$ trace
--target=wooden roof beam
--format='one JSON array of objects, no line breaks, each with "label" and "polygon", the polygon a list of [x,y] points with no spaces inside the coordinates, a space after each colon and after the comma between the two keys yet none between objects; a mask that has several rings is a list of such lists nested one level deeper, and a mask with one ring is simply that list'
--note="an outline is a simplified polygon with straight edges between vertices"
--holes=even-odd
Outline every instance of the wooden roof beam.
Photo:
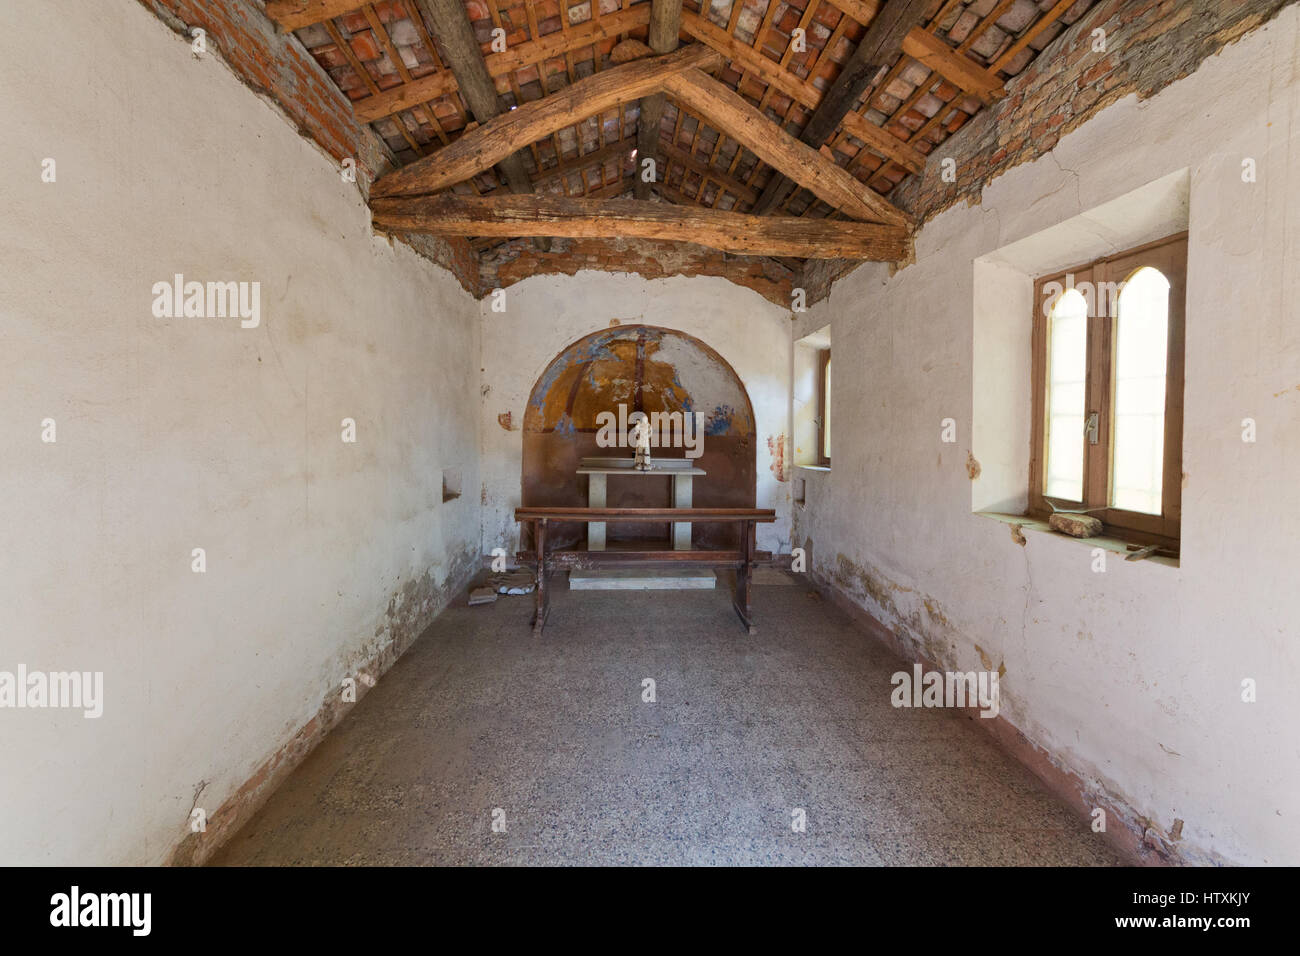
[{"label": "wooden roof beam", "polygon": [[[877,12],[859,44],[819,103],[800,134],[800,140],[814,148],[820,147],[845,120],[872,81],[900,55],[908,32],[922,21],[932,0],[888,0]],[[780,204],[795,186],[786,176],[773,176],[753,209],[761,214]],[[860,127],[875,126],[863,118],[853,134],[877,151],[888,148],[881,138],[898,139],[880,128],[879,134],[868,134]]]},{"label": "wooden roof beam", "polygon": [[1011,60],[1045,29],[1057,21],[1073,4],[1074,0],[1060,0],[1055,6],[1026,29],[1017,39],[992,65],[989,69],[995,74],[1007,67]]},{"label": "wooden roof beam", "polygon": [[880,0],[830,0],[830,4],[861,24],[865,26],[869,24],[878,12],[881,5]]},{"label": "wooden roof beam", "polygon": [[758,198],[758,193],[742,182],[733,178],[725,170],[704,162],[680,147],[660,140],[659,148],[666,156],[696,175],[714,182],[726,191],[751,204]]},{"label": "wooden roof beam", "polygon": [[438,236],[547,236],[585,238],[636,238],[690,242],[738,254],[820,258],[845,258],[894,262],[906,256],[907,236],[905,227],[838,220],[811,220],[783,217],[759,217],[731,212],[643,201],[579,199],[545,195],[474,197],[445,193],[435,196],[381,199],[372,202],[374,226],[392,233],[420,233]]},{"label": "wooden roof beam", "polygon": [[[454,74],[461,93],[477,121],[481,124],[488,122],[502,113],[501,102],[493,79],[489,72],[465,7],[461,0],[415,0],[413,13],[423,16],[432,27],[448,66]],[[499,157],[496,161],[511,191],[518,194],[532,193],[532,184],[524,160],[524,151],[518,150]]]},{"label": "wooden roof beam", "polygon": [[703,45],[693,44],[667,55],[619,65],[580,80],[546,98],[526,103],[466,132],[453,143],[376,181],[370,195],[377,197],[434,193],[477,175],[510,154],[561,129],[630,100],[664,88],[665,79],[686,70],[717,64],[718,54]]},{"label": "wooden roof beam", "polygon": [[[642,97],[639,108],[637,158],[638,170],[634,187],[637,200],[649,199],[651,183],[643,179],[639,168],[646,158],[652,158],[658,167],[658,159],[655,154],[660,138],[660,127],[666,98],[661,90]],[[678,43],[683,0],[652,0],[648,37],[650,50],[656,54],[666,54],[676,50]]]},{"label": "wooden roof beam", "polygon": [[711,126],[735,140],[768,164],[800,184],[852,219],[902,225],[908,222],[907,216],[852,175],[816,150],[787,133],[737,93],[699,70],[689,70],[665,77],[664,86],[679,102],[707,120]]},{"label": "wooden roof beam", "polygon": [[[682,29],[697,40],[714,48],[747,73],[751,73],[811,110],[816,110],[824,98],[823,93],[810,83],[799,78],[775,62],[710,22],[689,11],[683,11]],[[845,114],[844,123],[849,132],[867,145],[870,149],[912,171],[918,171],[925,166],[925,155],[897,137],[855,113]]]},{"label": "wooden roof beam", "polygon": [[268,0],[266,7],[266,14],[286,31],[291,31],[336,17],[360,8],[366,0]]},{"label": "wooden roof beam", "polygon": [[[535,39],[512,45],[505,52],[488,54],[483,57],[489,73],[494,79],[507,76],[514,71],[603,41],[649,23],[650,13],[648,6],[640,5],[629,9],[607,14],[598,19],[564,30],[558,30]],[[441,71],[356,101],[352,104],[355,115],[364,122],[370,122],[454,92],[459,87],[452,71]]]},{"label": "wooden roof beam", "polygon": [[975,96],[987,106],[1006,94],[995,72],[986,69],[974,60],[956,51],[940,38],[922,28],[916,27],[909,32],[903,42],[903,52],[963,90]]}]

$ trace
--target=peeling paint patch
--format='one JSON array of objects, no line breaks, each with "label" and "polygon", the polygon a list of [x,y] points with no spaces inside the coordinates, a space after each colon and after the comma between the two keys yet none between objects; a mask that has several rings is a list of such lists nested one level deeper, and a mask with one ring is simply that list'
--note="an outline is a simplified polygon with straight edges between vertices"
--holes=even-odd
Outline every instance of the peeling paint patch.
[{"label": "peeling paint patch", "polygon": [[770,470],[779,482],[784,482],[789,479],[785,469],[785,457],[786,437],[783,433],[776,436],[769,436],[767,440],[768,449],[772,459]]},{"label": "peeling paint patch", "polygon": [[966,465],[968,476],[971,480],[978,479],[981,473],[981,465],[974,457],[969,449]]},{"label": "peeling paint patch", "polygon": [[512,415],[511,411],[507,411],[497,415],[497,420],[500,426],[507,432],[515,430],[513,426]]},{"label": "peeling paint patch", "polygon": [[948,626],[949,622],[932,598],[926,597],[923,602],[928,614],[932,620],[944,626]]},{"label": "peeling paint patch", "polygon": [[[986,671],[991,672],[995,670],[993,666],[991,658],[988,654],[978,643],[973,645],[980,659],[982,668]],[[1006,675],[1006,671],[1005,662],[1003,661],[998,664],[996,671],[1000,678]]]},{"label": "peeling paint patch", "polygon": [[1022,532],[1023,525],[1019,523],[1014,523],[1010,525],[1011,538],[1014,542],[1022,547],[1026,547],[1027,541]]},{"label": "peeling paint patch", "polygon": [[729,433],[732,429],[736,411],[731,405],[719,405],[712,411],[706,420],[704,430],[705,436],[716,436]]}]

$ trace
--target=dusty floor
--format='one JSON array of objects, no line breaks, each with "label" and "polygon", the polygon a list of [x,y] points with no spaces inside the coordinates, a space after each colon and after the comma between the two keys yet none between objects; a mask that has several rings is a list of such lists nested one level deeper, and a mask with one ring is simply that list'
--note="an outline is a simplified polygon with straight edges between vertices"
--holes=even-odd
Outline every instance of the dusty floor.
[{"label": "dusty floor", "polygon": [[[531,597],[502,597],[495,605],[467,608],[463,598],[445,612],[218,856],[220,864],[1118,864],[1100,838],[967,719],[944,710],[892,709],[890,675],[903,664],[802,585],[756,587],[757,637],[745,636],[730,606],[730,590],[667,592],[568,592],[560,577],[545,638],[530,636]],[[806,810],[806,833],[791,831],[793,809]],[[656,681],[657,703],[642,702],[644,678]],[[506,833],[491,831],[493,809],[504,809]]]}]

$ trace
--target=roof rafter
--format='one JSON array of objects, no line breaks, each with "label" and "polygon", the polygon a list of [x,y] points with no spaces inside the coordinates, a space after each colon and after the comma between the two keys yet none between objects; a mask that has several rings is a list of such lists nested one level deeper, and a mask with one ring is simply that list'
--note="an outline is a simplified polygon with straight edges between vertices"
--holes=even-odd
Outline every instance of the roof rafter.
[{"label": "roof rafter", "polygon": [[903,213],[831,160],[787,133],[737,93],[698,70],[690,70],[664,78],[665,88],[680,102],[708,119],[715,128],[739,142],[769,165],[779,170],[851,218],[902,225],[908,221]]},{"label": "roof rafter", "polygon": [[357,9],[364,0],[268,0],[266,7],[266,14],[285,30],[294,30],[330,19]]},{"label": "roof rafter", "polygon": [[[755,49],[739,41],[731,34],[693,13],[684,10],[682,28],[697,40],[710,46],[747,71],[753,73],[766,83],[812,110],[817,109],[825,97],[823,93],[810,83],[798,77]],[[913,171],[918,171],[925,166],[925,155],[858,114],[845,113],[843,121],[853,135],[873,150]]]},{"label": "roof rafter", "polygon": [[[462,94],[479,124],[486,123],[502,113],[501,103],[494,81],[489,73],[462,0],[414,0],[415,13],[423,15],[433,28]],[[511,191],[519,195],[532,192],[532,184],[525,165],[522,151],[512,151],[496,160]]]},{"label": "roof rafter", "polygon": [[[665,54],[673,51],[678,45],[682,7],[682,0],[651,0],[651,13],[648,37],[650,49],[657,54]],[[660,140],[660,125],[664,108],[665,98],[662,91],[657,91],[641,98],[638,125],[638,159],[642,162],[647,158],[652,158]],[[649,198],[650,182],[643,176],[638,176],[635,185],[636,198],[643,200]]]},{"label": "roof rafter", "polygon": [[[648,6],[638,5],[568,29],[555,31],[536,39],[513,44],[503,52],[486,54],[484,58],[490,76],[494,79],[508,76],[515,70],[595,44],[649,23],[650,16]],[[420,105],[426,101],[455,92],[459,88],[455,77],[450,71],[442,71],[352,102],[354,113],[365,123]]]},{"label": "roof rafter", "polygon": [[963,54],[954,50],[941,39],[923,28],[915,27],[908,33],[903,42],[903,52],[967,92],[976,96],[987,105],[1004,95],[1002,83],[994,73]]},{"label": "roof rafter", "polygon": [[679,72],[716,63],[717,53],[701,45],[690,45],[668,55],[622,64],[585,78],[543,100],[530,101],[473,129],[445,148],[379,179],[372,188],[371,196],[413,195],[436,192],[476,175],[525,144],[534,142],[569,125],[602,112],[623,102],[663,88],[664,79]]},{"label": "roof rafter", "polygon": [[[802,130],[800,140],[815,148],[820,147],[844,121],[868,86],[902,51],[904,39],[910,29],[921,22],[932,0],[888,0],[872,20],[865,34]],[[793,187],[788,177],[773,177],[754,206],[757,213],[764,213],[782,201]],[[868,134],[861,127],[874,125],[860,118],[858,138],[874,150],[889,149],[883,139],[898,139],[882,129],[880,135]]]}]

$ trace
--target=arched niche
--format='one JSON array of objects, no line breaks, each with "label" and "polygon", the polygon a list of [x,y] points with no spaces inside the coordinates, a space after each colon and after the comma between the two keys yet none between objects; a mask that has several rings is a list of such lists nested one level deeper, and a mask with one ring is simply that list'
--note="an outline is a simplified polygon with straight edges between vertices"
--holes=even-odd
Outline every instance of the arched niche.
[{"label": "arched niche", "polygon": [[[701,455],[693,461],[708,474],[695,480],[693,504],[698,507],[756,507],[756,437],[754,411],[745,387],[728,362],[712,348],[695,337],[671,329],[642,325],[621,325],[588,335],[566,347],[550,362],[531,390],[523,422],[521,502],[524,506],[570,506],[587,504],[587,478],[576,473],[583,457],[632,457],[630,448],[601,448],[597,443],[600,412],[618,413],[621,403],[631,412],[704,413]],[[611,476],[608,485],[607,507],[665,507],[672,504],[669,475],[646,477]],[[667,542],[669,532],[667,524],[610,524],[607,533],[611,548],[631,540]],[[737,530],[733,526],[697,524],[692,535],[695,548],[735,547]],[[555,547],[570,547],[585,539],[585,527],[571,523],[551,527],[549,536]],[[654,458],[685,458],[683,448],[656,448]]]}]

